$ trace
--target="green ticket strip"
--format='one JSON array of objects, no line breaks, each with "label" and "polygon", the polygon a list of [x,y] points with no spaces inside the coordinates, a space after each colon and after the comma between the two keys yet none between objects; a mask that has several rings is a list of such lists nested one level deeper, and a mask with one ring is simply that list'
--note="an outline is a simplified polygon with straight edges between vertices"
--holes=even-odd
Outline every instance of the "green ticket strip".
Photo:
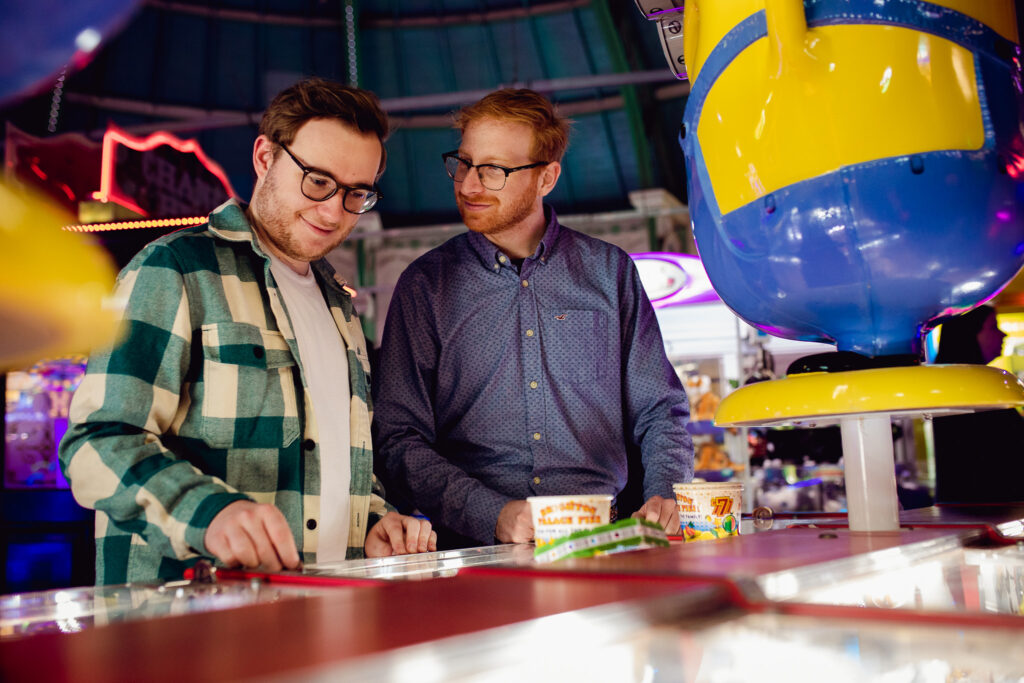
[{"label": "green ticket strip", "polygon": [[669,542],[662,527],[656,523],[634,518],[629,518],[591,529],[578,531],[536,549],[533,556],[537,562],[544,563],[573,558],[581,558],[637,550],[654,547],[669,547]]}]

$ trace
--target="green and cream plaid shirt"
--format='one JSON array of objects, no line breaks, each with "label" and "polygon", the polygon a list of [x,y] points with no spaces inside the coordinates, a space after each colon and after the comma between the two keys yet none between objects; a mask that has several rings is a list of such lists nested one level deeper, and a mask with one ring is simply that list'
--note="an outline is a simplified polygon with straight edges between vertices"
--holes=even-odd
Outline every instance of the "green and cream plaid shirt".
[{"label": "green and cream plaid shirt", "polygon": [[[78,503],[96,511],[97,584],[177,578],[199,557],[210,557],[203,540],[210,521],[228,504],[241,499],[274,504],[285,513],[304,563],[316,562],[320,500],[320,457],[316,421],[288,314],[271,272],[269,258],[261,251],[241,205],[232,200],[217,208],[204,225],[175,232],[148,244],[119,275],[115,298],[126,304],[123,336],[113,349],[91,355],[86,376],[72,399],[69,429],[60,446],[60,461]],[[350,297],[331,267],[323,260],[311,264],[348,351],[351,449],[351,518],[347,557],[362,557],[366,532],[388,509],[372,471],[370,378],[366,343]]]}]

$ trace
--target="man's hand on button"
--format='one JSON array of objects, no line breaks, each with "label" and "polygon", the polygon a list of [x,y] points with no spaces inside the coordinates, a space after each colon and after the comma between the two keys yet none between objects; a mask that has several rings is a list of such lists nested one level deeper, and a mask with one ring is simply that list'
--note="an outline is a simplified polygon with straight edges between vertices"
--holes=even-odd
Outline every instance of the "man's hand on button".
[{"label": "man's hand on button", "polygon": [[645,519],[649,521],[659,523],[668,535],[678,534],[680,529],[679,513],[675,499],[667,499],[656,495],[649,499],[632,517]]},{"label": "man's hand on button", "polygon": [[300,568],[300,560],[293,537],[283,513],[272,504],[261,504],[249,501],[236,501],[226,506],[214,518],[207,529],[204,540],[207,550],[228,567],[241,565],[246,568],[262,568],[271,572]]},{"label": "man's hand on button", "polygon": [[364,546],[364,551],[367,557],[380,557],[421,552],[436,551],[437,536],[428,520],[404,515],[392,511],[387,514],[369,530]]},{"label": "man's hand on button", "polygon": [[495,533],[497,540],[503,543],[527,543],[534,539],[534,531],[532,513],[529,503],[525,500],[515,500],[506,504],[500,512],[496,526]]}]

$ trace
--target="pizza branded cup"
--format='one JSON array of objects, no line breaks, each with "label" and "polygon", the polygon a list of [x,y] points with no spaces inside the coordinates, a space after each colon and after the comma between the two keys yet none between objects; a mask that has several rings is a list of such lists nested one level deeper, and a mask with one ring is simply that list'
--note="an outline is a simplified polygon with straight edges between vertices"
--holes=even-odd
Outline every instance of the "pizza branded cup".
[{"label": "pizza branded cup", "polygon": [[566,495],[562,496],[540,496],[526,498],[531,507],[534,527],[534,537],[538,548],[548,544],[559,538],[567,536],[576,531],[590,529],[610,523],[611,495]]},{"label": "pizza branded cup", "polygon": [[673,484],[673,488],[680,520],[681,532],[684,541],[709,540],[738,535],[742,504],[742,484],[737,482],[694,482]]}]

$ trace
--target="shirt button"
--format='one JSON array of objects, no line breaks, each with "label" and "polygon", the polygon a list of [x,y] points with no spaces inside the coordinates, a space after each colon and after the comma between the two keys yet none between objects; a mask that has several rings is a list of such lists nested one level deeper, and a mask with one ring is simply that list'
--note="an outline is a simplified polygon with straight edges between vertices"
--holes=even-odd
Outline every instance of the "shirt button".
[{"label": "shirt button", "polygon": [[310,439],[303,440],[302,446],[306,451],[311,451],[315,448],[316,444],[314,440]]},{"label": "shirt button", "polygon": [[529,385],[531,387],[529,388],[536,389],[538,386],[538,382],[536,381],[531,381]]},{"label": "shirt button", "polygon": [[529,286],[528,280],[525,279],[521,281],[522,288],[523,286],[524,288]]},{"label": "shirt button", "polygon": [[309,519],[306,521],[306,525],[307,529],[311,530],[315,530],[317,526],[317,521],[314,519]]},{"label": "shirt button", "polygon": [[541,480],[540,477],[534,477],[533,479],[533,483],[536,484],[540,484]]},{"label": "shirt button", "polygon": [[537,432],[533,434],[533,439],[536,440],[540,440],[541,438],[541,434],[538,432]]},{"label": "shirt button", "polygon": [[495,263],[493,267],[494,267],[495,270],[498,270],[500,268],[499,264]]},{"label": "shirt button", "polygon": [[498,259],[500,263],[505,263],[507,259],[506,258],[504,255],[500,255]]},{"label": "shirt button", "polygon": [[534,331],[532,329],[528,329],[526,332],[526,336],[529,337],[535,336],[534,335]]},{"label": "shirt button", "polygon": [[264,354],[264,349],[258,346],[254,346],[253,349],[254,356],[257,358],[263,358]]}]

